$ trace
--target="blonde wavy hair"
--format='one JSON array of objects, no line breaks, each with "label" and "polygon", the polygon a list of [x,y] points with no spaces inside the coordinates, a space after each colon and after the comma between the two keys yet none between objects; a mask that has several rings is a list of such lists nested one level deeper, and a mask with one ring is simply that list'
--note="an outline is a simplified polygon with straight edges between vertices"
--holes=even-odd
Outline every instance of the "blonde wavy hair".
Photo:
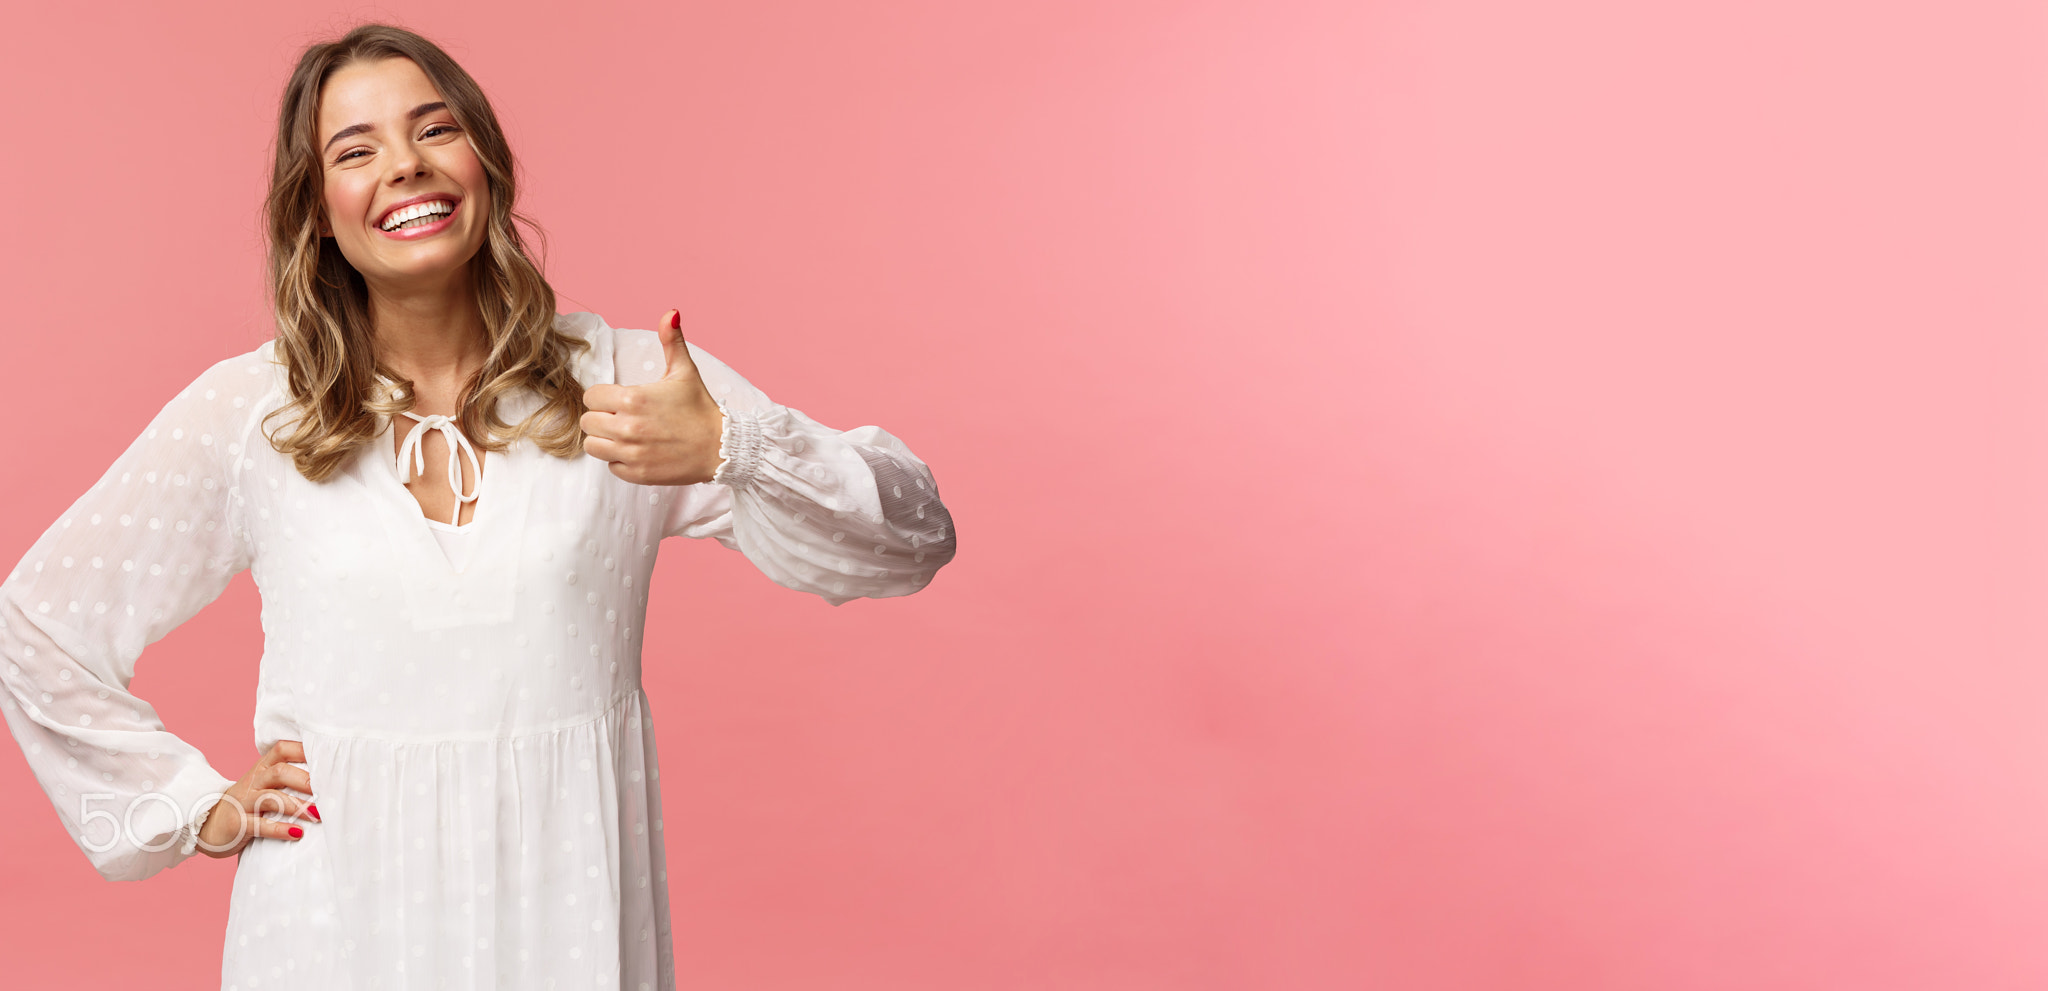
[{"label": "blonde wavy hair", "polygon": [[[316,130],[321,89],[335,71],[351,63],[401,57],[414,61],[438,90],[483,164],[491,196],[484,244],[470,262],[477,303],[488,338],[488,358],[464,389],[457,424],[474,445],[502,453],[511,441],[528,437],[549,454],[566,457],[581,453],[582,388],[572,371],[576,357],[589,343],[555,330],[555,293],[531,258],[516,223],[529,226],[545,248],[544,234],[530,218],[515,212],[515,161],[496,116],[476,81],[439,47],[411,31],[383,24],[363,24],[336,41],[313,44],[302,55],[281,96],[272,178],[266,201],[269,288],[276,321],[276,349],[287,370],[290,400],[265,418],[266,437],[308,480],[323,481],[342,468],[360,447],[382,434],[386,420],[410,408],[414,384],[380,365],[376,356],[365,281],[331,241],[320,236],[324,178]],[[523,386],[539,394],[541,405],[515,425],[499,414],[499,402]],[[273,433],[268,423],[275,416],[290,422]]]}]

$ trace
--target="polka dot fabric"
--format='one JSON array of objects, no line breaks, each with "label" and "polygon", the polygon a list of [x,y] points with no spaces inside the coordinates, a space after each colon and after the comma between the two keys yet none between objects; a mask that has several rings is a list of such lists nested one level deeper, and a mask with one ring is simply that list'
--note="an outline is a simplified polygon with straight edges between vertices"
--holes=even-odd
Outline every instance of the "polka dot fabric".
[{"label": "polka dot fabric", "polygon": [[[261,437],[259,419],[282,402],[283,378],[269,346],[214,366],[173,399],[99,481],[37,541],[0,588],[0,710],[67,829],[103,877],[141,880],[192,855],[188,813],[233,784],[126,690],[142,650],[218,596],[233,575],[248,567],[262,595],[264,640],[254,723],[258,753],[279,739],[303,740],[323,820],[298,841],[256,840],[238,858],[222,967],[222,988],[673,988],[657,747],[640,665],[648,580],[663,536],[709,537],[740,552],[771,580],[832,603],[915,593],[954,555],[955,535],[928,466],[878,426],[837,431],[776,403],[694,343],[690,353],[726,414],[718,476],[697,486],[653,487],[621,481],[595,458],[555,459],[523,441],[487,460],[464,567],[453,565],[400,478],[386,435],[328,483],[309,483]],[[663,369],[658,336],[581,313],[558,316],[558,327],[592,343],[576,369],[583,384],[652,382]],[[505,411],[514,422],[538,402],[521,395]],[[129,821],[117,832],[100,809]]]}]

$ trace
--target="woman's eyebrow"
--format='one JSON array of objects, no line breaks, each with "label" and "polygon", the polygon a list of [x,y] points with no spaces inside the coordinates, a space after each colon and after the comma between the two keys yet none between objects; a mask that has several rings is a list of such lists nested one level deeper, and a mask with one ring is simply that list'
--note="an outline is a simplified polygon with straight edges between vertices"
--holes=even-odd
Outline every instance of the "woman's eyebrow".
[{"label": "woman's eyebrow", "polygon": [[[357,123],[341,129],[332,136],[323,148],[323,154],[337,142],[349,136],[368,132],[374,130],[374,125],[367,123]],[[408,120],[416,119],[427,114],[448,108],[446,103],[438,101],[422,104],[412,109],[407,116]]]}]

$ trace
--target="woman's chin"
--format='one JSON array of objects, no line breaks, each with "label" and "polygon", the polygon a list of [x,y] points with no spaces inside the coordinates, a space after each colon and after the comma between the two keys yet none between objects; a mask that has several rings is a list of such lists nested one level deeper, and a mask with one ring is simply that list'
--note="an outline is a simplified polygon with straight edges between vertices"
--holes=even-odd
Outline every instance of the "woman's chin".
[{"label": "woman's chin", "polygon": [[386,246],[376,252],[375,263],[355,266],[369,281],[401,285],[432,285],[442,283],[465,270],[482,245],[464,245],[456,241],[438,238],[413,244]]}]

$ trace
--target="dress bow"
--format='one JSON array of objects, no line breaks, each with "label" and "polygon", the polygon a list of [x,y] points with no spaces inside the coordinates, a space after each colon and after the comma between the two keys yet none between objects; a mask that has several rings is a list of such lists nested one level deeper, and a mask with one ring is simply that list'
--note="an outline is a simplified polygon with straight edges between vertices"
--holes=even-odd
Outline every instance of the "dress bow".
[{"label": "dress bow", "polygon": [[[397,466],[401,481],[424,475],[425,455],[421,441],[428,430],[439,430],[450,445],[447,467],[449,486],[457,499],[450,525],[459,525],[462,505],[476,500],[481,482],[480,461],[474,449],[450,417],[438,414],[423,416],[407,411],[402,414],[418,422],[420,426],[408,433],[401,445],[397,457]],[[467,495],[462,493],[460,457],[467,455],[477,483]],[[407,471],[408,453],[411,461],[411,472]]]}]

